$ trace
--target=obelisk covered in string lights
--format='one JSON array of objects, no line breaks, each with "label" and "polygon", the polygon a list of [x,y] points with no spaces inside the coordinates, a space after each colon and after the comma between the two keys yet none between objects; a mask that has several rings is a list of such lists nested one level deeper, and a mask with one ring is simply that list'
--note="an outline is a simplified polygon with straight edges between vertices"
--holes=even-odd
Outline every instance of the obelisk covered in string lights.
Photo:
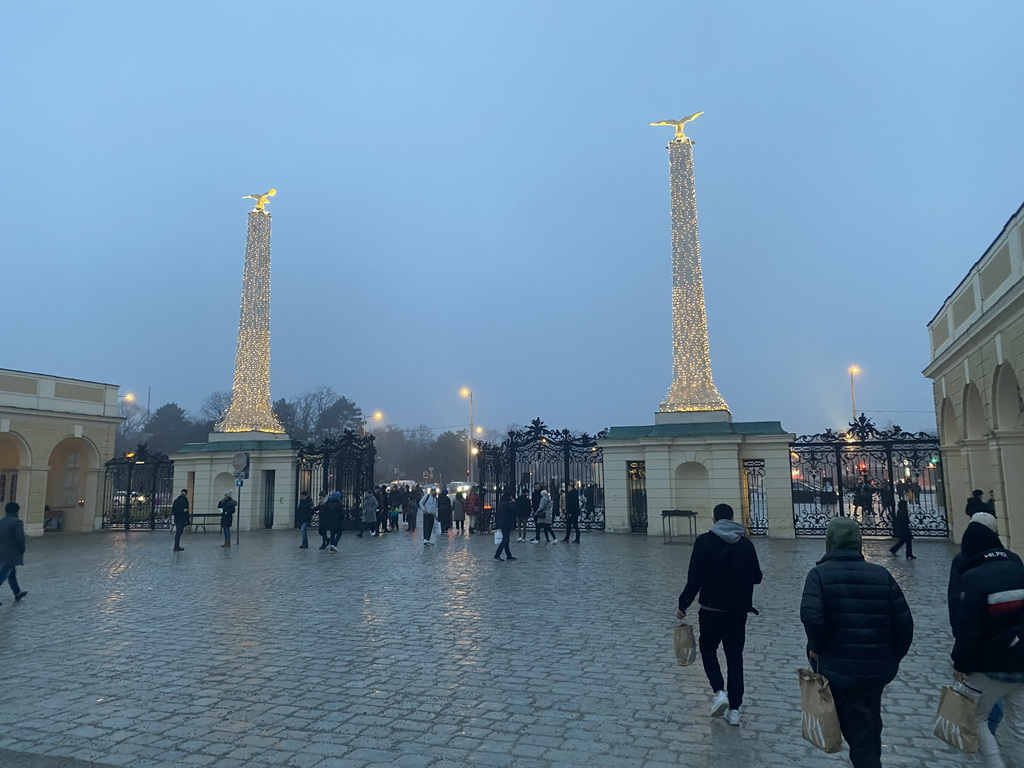
[{"label": "obelisk covered in string lights", "polygon": [[716,388],[712,378],[701,267],[693,165],[693,141],[684,135],[684,125],[704,113],[699,112],[682,119],[657,122],[649,125],[672,125],[675,129],[675,137],[668,145],[670,168],[673,285],[672,290],[673,344],[673,378],[667,394],[659,409],[660,413],[704,415],[706,421],[731,418],[728,407]]},{"label": "obelisk covered in string lights", "polygon": [[238,338],[231,403],[222,420],[213,427],[216,432],[258,432],[284,434],[284,429],[272,412],[270,390],[270,259],[271,215],[265,208],[269,198],[277,193],[273,188],[268,193],[245,196],[258,201],[248,216],[247,234]]}]

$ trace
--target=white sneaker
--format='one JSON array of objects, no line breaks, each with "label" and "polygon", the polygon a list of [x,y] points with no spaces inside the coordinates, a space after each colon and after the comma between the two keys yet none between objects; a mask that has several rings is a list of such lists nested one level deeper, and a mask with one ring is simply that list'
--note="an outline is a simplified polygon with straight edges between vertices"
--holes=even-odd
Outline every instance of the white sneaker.
[{"label": "white sneaker", "polygon": [[557,544],[558,542],[558,538],[554,539],[549,543],[553,544]]},{"label": "white sneaker", "polygon": [[537,539],[532,539],[531,538],[530,543],[539,543],[539,540]]},{"label": "white sneaker", "polygon": [[430,541],[425,539],[423,541],[423,545],[427,545],[430,544]]},{"label": "white sneaker", "polygon": [[524,542],[524,539],[521,537],[519,537],[515,540],[518,542]]},{"label": "white sneaker", "polygon": [[725,721],[732,726],[739,726],[741,718],[740,711],[737,709],[729,709],[725,714]]},{"label": "white sneaker", "polygon": [[332,545],[331,544],[328,548],[328,550],[332,553],[337,553],[338,550],[336,546]]},{"label": "white sneaker", "polygon": [[724,691],[718,691],[715,696],[712,703],[710,713],[712,717],[722,715],[728,708],[728,694]]}]

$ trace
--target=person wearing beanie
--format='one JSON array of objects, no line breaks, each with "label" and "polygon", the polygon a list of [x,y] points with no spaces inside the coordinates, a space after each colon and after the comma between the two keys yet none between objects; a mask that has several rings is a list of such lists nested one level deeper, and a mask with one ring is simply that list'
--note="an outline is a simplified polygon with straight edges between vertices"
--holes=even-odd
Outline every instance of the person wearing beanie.
[{"label": "person wearing beanie", "polygon": [[1003,715],[1002,700],[1009,700],[1008,712],[1015,721],[1011,730],[1019,729],[1019,719],[1024,707],[1024,564],[1018,556],[1004,548],[996,530],[995,519],[990,514],[982,512],[974,514],[963,535],[960,552],[951,569],[948,597],[951,624],[955,641],[952,653],[955,679],[980,692],[977,706],[979,750],[988,766],[1024,765],[1024,747],[1018,738],[1012,738],[1007,750],[1008,761],[1004,761],[995,731]]},{"label": "person wearing beanie", "polygon": [[881,697],[885,686],[894,679],[913,639],[913,618],[900,586],[885,568],[863,559],[860,527],[849,517],[836,517],[830,521],[826,534],[826,554],[807,575],[801,602],[800,616],[807,638],[807,654],[812,666],[829,681],[842,734],[849,746],[849,757],[854,768],[881,768]]},{"label": "person wearing beanie", "polygon": [[[745,535],[746,527],[734,521],[733,507],[723,503],[713,507],[713,524],[709,531],[697,537],[693,545],[685,586],[678,599],[677,618],[683,619],[694,599],[698,598],[699,646],[704,670],[713,693],[710,715],[715,716],[724,714],[728,725],[738,726],[744,691],[743,658],[747,617],[749,613],[758,614],[752,605],[753,587],[764,580],[753,543]],[[727,663],[728,683],[724,681],[717,650],[721,644]]]},{"label": "person wearing beanie", "polygon": [[19,602],[27,595],[27,591],[21,589],[18,583],[16,575],[16,567],[22,565],[26,548],[26,541],[23,523],[18,516],[21,507],[16,502],[8,502],[5,506],[5,516],[0,522],[0,585],[7,581],[14,595],[15,602]]},{"label": "person wearing beanie", "polygon": [[220,546],[225,547],[231,547],[231,529],[233,522],[233,518],[237,503],[233,498],[232,491],[228,490],[217,504],[217,508],[221,510],[220,525],[224,538],[224,543]]},{"label": "person wearing beanie", "polygon": [[185,551],[180,545],[181,536],[188,523],[189,517],[188,489],[182,489],[179,495],[172,504],[172,515],[175,528],[175,535],[173,552]]},{"label": "person wearing beanie", "polygon": [[530,539],[531,543],[539,543],[540,533],[544,532],[545,542],[557,543],[557,536],[555,535],[551,526],[552,502],[549,492],[544,488],[540,493],[541,495],[538,507],[535,513],[535,536]]}]

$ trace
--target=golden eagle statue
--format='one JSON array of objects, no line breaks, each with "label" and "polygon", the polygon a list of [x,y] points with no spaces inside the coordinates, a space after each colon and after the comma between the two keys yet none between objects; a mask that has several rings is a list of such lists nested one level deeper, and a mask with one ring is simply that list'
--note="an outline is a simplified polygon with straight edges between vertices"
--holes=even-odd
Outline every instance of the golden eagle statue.
[{"label": "golden eagle statue", "polygon": [[257,201],[254,209],[256,210],[263,211],[265,205],[270,201],[267,199],[276,195],[276,189],[271,188],[267,193],[261,194],[244,195],[242,199],[253,199]]},{"label": "golden eagle statue", "polygon": [[685,124],[695,119],[705,112],[701,111],[678,120],[668,120],[649,123],[650,126],[661,126],[666,125],[675,127],[675,132],[674,141],[684,141],[688,140],[684,133],[684,128]]}]

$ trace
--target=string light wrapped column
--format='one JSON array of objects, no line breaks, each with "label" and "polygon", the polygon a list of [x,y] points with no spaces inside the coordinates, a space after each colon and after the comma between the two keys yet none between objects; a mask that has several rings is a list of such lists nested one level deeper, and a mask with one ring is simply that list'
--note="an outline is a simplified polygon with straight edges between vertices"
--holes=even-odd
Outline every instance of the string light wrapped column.
[{"label": "string light wrapped column", "polygon": [[270,389],[270,258],[271,214],[257,207],[248,214],[247,238],[232,400],[223,420],[214,426],[216,432],[265,432],[282,434],[284,430],[272,411]]},{"label": "string light wrapped column", "polygon": [[673,278],[672,299],[673,321],[673,379],[665,399],[660,406],[660,412],[729,411],[728,407],[714,385],[712,378],[701,267],[694,179],[692,141],[686,137],[669,142],[672,236],[672,262]]}]

